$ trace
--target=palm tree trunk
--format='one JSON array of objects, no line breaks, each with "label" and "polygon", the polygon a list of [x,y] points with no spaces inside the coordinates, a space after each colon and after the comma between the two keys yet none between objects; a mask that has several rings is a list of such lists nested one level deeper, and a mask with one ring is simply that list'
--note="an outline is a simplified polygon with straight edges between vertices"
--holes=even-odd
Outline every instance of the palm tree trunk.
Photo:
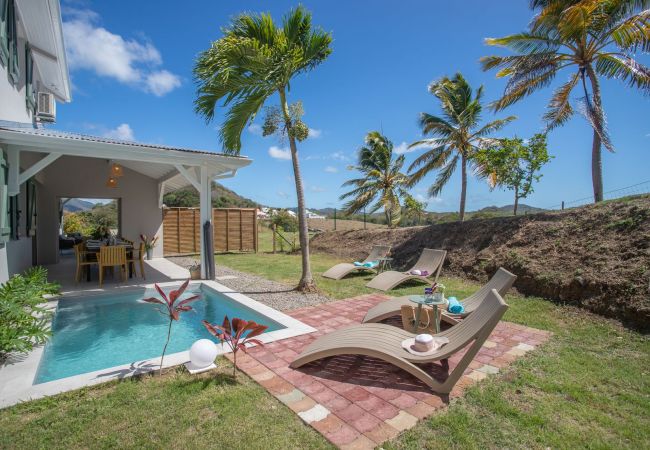
[{"label": "palm tree trunk", "polygon": [[[304,191],[298,157],[298,153],[295,138],[288,132],[296,189],[298,206],[299,234],[299,239],[301,248],[302,264],[302,274],[297,288],[301,291],[306,292],[313,292],[316,288],[311,270],[310,263],[308,228],[304,198]],[[285,93],[284,89],[279,90],[281,106],[287,131],[291,129],[292,125]]]},{"label": "palm tree trunk", "polygon": [[[601,141],[601,137],[598,131],[594,128],[592,143],[592,180],[594,196],[594,202],[599,202],[603,200],[602,158]],[[596,126],[602,130],[604,127],[603,120],[600,88],[597,77],[591,65],[587,65],[586,71],[589,77],[592,89],[594,108],[598,122]],[[584,95],[588,95],[586,91]]]},{"label": "palm tree trunk", "polygon": [[460,222],[464,221],[466,200],[467,180],[467,163],[466,156],[463,154],[461,158],[462,182],[461,190],[460,209],[459,215],[460,217]]},{"label": "palm tree trunk", "polygon": [[513,215],[515,216],[517,215],[518,203],[519,198],[518,187],[515,187],[515,197],[514,202]]}]

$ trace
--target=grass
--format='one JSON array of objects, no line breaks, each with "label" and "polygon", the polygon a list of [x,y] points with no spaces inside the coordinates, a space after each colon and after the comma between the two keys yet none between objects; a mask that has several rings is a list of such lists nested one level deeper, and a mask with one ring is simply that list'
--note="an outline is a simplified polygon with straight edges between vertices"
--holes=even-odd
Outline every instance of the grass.
[{"label": "grass", "polygon": [[[504,319],[555,333],[547,344],[515,362],[509,369],[474,386],[445,410],[422,422],[383,447],[388,449],[453,448],[647,448],[650,441],[650,339],[602,318],[571,307],[558,305],[542,299],[509,295],[506,299],[511,306]],[[222,359],[217,376],[192,377],[179,370],[160,378],[151,376],[110,383],[20,405],[0,411],[0,448],[80,447],[182,447],[283,448],[318,448],[329,447],[324,439],[247,377],[241,375],[235,384],[226,375],[229,363]],[[217,263],[295,285],[300,274],[300,256],[295,254],[216,255]],[[338,261],[330,256],[314,253],[312,263],[319,288],[333,298],[343,298],[370,292],[365,286],[368,276],[356,276],[337,282],[324,279],[318,275]],[[477,288],[475,283],[453,278],[442,278],[450,295],[465,296]],[[397,295],[422,291],[422,287],[414,285],[397,290]],[[261,236],[262,248],[268,248],[268,237]]]},{"label": "grass", "polygon": [[218,371],[193,377],[180,368],[161,376],[153,375],[126,379],[26,403],[0,411],[0,448],[25,449],[48,448],[226,448],[239,449],[262,448],[311,449],[331,448],[328,442],[312,428],[305,426],[296,415],[264,390],[261,386],[242,374],[234,382],[230,375],[233,366],[224,358],[220,358]]}]

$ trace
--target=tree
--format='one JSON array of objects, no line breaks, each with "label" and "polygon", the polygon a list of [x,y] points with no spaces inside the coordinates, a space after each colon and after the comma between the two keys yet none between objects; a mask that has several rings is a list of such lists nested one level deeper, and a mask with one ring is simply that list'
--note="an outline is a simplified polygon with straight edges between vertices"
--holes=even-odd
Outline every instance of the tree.
[{"label": "tree", "polygon": [[195,77],[198,83],[198,96],[195,102],[195,110],[209,122],[213,119],[219,102],[228,109],[219,133],[225,152],[238,155],[241,148],[241,134],[270,97],[277,93],[283,121],[283,129],[287,136],[291,152],[298,204],[299,231],[302,256],[302,274],[298,288],[303,291],[311,291],[315,289],[309,258],[309,242],[303,184],[300,170],[296,137],[304,127],[291,116],[287,95],[290,83],[297,75],[312,70],[324,61],[331,52],[331,34],[312,27],[311,14],[300,6],[290,11],[283,19],[282,25],[278,27],[269,14],[243,14],[233,19],[230,26],[223,30],[223,37],[213,42],[209,49],[200,54],[194,69]]},{"label": "tree", "polygon": [[411,178],[410,185],[416,184],[434,169],[440,169],[433,185],[430,186],[428,193],[431,198],[437,196],[448,182],[460,161],[462,174],[461,179],[461,193],[459,213],[460,221],[464,220],[465,213],[467,182],[467,167],[472,164],[472,155],[480,148],[492,142],[487,136],[503,127],[517,117],[512,116],[492,121],[479,128],[482,110],[481,100],[483,95],[483,85],[474,91],[460,72],[452,78],[445,77],[432,83],[428,90],[440,101],[443,116],[436,116],[426,113],[421,113],[419,122],[423,135],[432,137],[412,143],[409,148],[424,146],[433,147],[416,159],[409,168]]},{"label": "tree", "polygon": [[636,50],[650,51],[650,3],[646,0],[532,0],[531,4],[534,9],[540,8],[529,26],[528,31],[499,38],[486,38],[486,44],[505,47],[515,52],[515,56],[488,56],[481,59],[483,70],[498,69],[497,77],[509,77],[503,96],[492,105],[495,110],[501,110],[542,88],[548,86],[562,69],[572,70],[569,79],[554,91],[543,118],[549,131],[565,123],[575,114],[570,97],[576,87],[581,88],[584,97],[578,101],[579,110],[587,119],[593,129],[591,166],[594,202],[603,201],[601,145],[613,152],[613,147],[607,132],[602,104],[599,77],[615,78],[646,93],[650,93],[650,69],[633,58]]},{"label": "tree", "polygon": [[406,215],[411,218],[416,225],[419,225],[425,213],[425,209],[427,205],[425,202],[421,202],[416,200],[413,196],[409,195],[405,197],[404,204],[406,211]]},{"label": "tree", "polygon": [[514,215],[517,215],[518,204],[520,199],[526,198],[534,191],[533,183],[539,181],[542,176],[539,172],[542,166],[551,160],[547,151],[546,134],[535,134],[526,144],[523,139],[517,138],[499,140],[496,146],[479,150],[474,156],[476,164],[480,166],[483,173],[488,174],[489,185],[492,189],[497,186],[502,186],[514,191]]},{"label": "tree", "polygon": [[370,215],[383,207],[387,225],[392,228],[399,224],[401,217],[401,211],[400,198],[408,195],[406,189],[408,178],[401,170],[405,161],[405,156],[401,155],[393,160],[393,143],[377,131],[373,131],[366,134],[365,145],[358,151],[358,165],[349,167],[349,169],[361,172],[363,178],[349,180],[341,186],[355,186],[352,190],[340,196],[341,200],[351,198],[344,206],[347,214],[353,214],[363,210],[376,200],[376,202],[370,209]]}]

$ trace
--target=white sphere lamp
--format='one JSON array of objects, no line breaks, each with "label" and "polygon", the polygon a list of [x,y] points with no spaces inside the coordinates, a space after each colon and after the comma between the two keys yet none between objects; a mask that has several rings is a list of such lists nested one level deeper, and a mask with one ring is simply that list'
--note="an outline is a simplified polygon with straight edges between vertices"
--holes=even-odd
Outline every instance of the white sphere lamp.
[{"label": "white sphere lamp", "polygon": [[189,352],[191,370],[189,366],[190,372],[207,370],[214,366],[214,361],[217,357],[218,351],[216,344],[212,341],[208,339],[200,339],[193,343]]}]

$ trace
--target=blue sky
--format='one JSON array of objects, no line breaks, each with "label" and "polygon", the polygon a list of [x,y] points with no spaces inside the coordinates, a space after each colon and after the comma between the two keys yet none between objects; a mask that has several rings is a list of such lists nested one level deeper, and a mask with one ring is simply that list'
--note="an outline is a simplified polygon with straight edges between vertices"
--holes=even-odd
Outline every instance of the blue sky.
[{"label": "blue sky", "polygon": [[[432,80],[461,71],[474,87],[484,83],[488,101],[498,98],[506,82],[480,70],[477,59],[500,50],[483,45],[484,37],[497,37],[524,30],[532,15],[525,0],[503,0],[489,3],[479,0],[455,2],[361,0],[357,1],[303,1],[312,14],[314,23],[333,33],[333,55],[313,72],[299,77],[292,85],[290,101],[303,101],[306,122],[312,130],[311,137],[299,146],[307,203],[310,208],[340,207],[341,184],[355,174],[347,170],[368,131],[381,130],[400,148],[422,137],[416,123],[419,112],[439,113],[438,106],[426,89]],[[222,115],[209,125],[193,112],[194,89],[192,69],[196,55],[221,35],[220,30],[235,15],[243,11],[269,11],[278,19],[296,2],[212,1],[193,1],[178,9],[178,2],[159,0],[155,8],[148,2],[118,1],[105,2],[76,0],[63,2],[65,34],[73,85],[73,102],[59,107],[57,129],[131,139],[146,142],[220,151],[217,131]],[[617,153],[603,155],[605,191],[648,180],[648,153],[650,149],[650,99],[616,81],[602,81],[603,101]],[[554,156],[534,194],[523,202],[544,208],[591,195],[590,153],[591,131],[583,117],[575,116],[566,126],[551,133],[548,150]],[[244,133],[242,154],[251,157],[255,162],[224,185],[262,204],[282,207],[295,206],[295,190],[290,162],[286,157],[286,145],[271,137],[263,138],[255,125]],[[515,114],[519,118],[498,135],[528,137],[542,129],[541,115],[553,88],[548,88],[496,115],[486,110],[484,120]],[[490,191],[483,181],[471,179],[468,185],[468,210],[512,203],[511,191]],[[460,174],[458,170],[438,198],[426,200],[430,211],[458,210]],[[431,174],[412,191],[422,200],[435,175]],[[421,153],[416,151],[407,154],[407,164]],[[559,75],[557,84],[568,78],[569,72]],[[650,58],[643,54],[641,61],[649,65]]]}]

